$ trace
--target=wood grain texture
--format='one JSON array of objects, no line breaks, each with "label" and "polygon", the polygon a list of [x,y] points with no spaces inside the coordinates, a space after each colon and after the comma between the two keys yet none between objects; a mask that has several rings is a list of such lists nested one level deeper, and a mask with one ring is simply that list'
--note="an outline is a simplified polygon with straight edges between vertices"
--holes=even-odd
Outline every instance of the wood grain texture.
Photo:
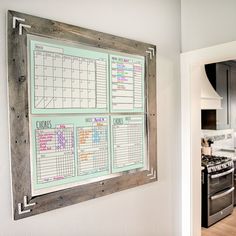
[{"label": "wood grain texture", "polygon": [[[31,190],[30,167],[30,156],[29,127],[28,104],[28,91],[27,66],[26,35],[18,36],[18,31],[13,31],[9,26],[8,31],[8,76],[9,98],[10,125],[11,145],[11,157],[12,179],[13,202],[14,206],[14,216],[18,215],[18,203],[22,203],[25,195],[31,198]],[[12,26],[12,14],[8,13],[8,25]]]},{"label": "wood grain texture", "polygon": [[212,226],[208,228],[202,228],[202,236],[236,236],[236,209],[235,207],[233,213],[229,216],[218,222]]},{"label": "wood grain texture", "polygon": [[[156,51],[155,45],[144,43],[100,32],[58,22],[29,15],[13,11],[8,11],[8,71],[10,118],[11,154],[12,181],[14,217],[15,220],[38,214],[44,212],[102,196],[133,187],[153,182],[157,180],[157,135],[156,92],[156,54],[151,59],[147,51],[152,48]],[[74,44],[78,43],[100,48],[137,55],[145,56],[145,68],[146,102],[147,106],[146,110],[148,143],[148,154],[149,170],[125,172],[120,176],[105,180],[42,195],[35,197],[31,196],[30,150],[29,129],[28,86],[29,79],[27,73],[27,34],[36,35],[49,38],[62,40],[66,42]],[[13,16],[25,19],[24,24],[28,24],[32,27],[23,29],[23,34],[19,36],[19,22],[15,30],[12,27],[12,22]],[[24,196],[28,197],[30,203],[37,203],[32,207],[25,207],[23,210],[31,209],[30,213],[18,214],[18,203],[23,203]]]}]

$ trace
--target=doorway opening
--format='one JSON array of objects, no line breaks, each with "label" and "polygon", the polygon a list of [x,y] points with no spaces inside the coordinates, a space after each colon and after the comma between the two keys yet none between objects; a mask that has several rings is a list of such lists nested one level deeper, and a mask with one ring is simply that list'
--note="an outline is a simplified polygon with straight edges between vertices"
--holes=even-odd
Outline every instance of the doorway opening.
[{"label": "doorway opening", "polygon": [[182,116],[181,120],[182,130],[181,138],[182,144],[182,216],[182,236],[201,236],[201,141],[201,117],[200,94],[201,88],[200,79],[200,67],[206,64],[215,63],[225,61],[234,60],[236,57],[236,42],[232,42],[223,44],[197,50],[181,54],[181,112]]}]

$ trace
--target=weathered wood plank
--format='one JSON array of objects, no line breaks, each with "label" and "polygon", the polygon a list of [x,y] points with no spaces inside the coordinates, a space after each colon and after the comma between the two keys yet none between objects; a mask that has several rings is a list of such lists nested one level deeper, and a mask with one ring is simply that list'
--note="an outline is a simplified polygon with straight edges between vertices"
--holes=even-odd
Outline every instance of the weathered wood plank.
[{"label": "weathered wood plank", "polygon": [[[28,106],[27,64],[26,47],[26,34],[19,38],[17,31],[11,29],[13,28],[8,26],[8,77],[10,116],[10,124],[11,146],[11,158],[13,194],[14,210],[14,215],[17,215],[18,210],[16,206],[19,203],[23,202],[23,195],[31,196],[30,166],[30,156],[29,129]],[[12,14],[8,13],[8,25],[12,26]]]},{"label": "weathered wood plank", "polygon": [[98,47],[106,49],[111,49],[117,51],[144,56],[146,55],[146,51],[149,47],[153,47],[153,45],[117,36],[88,29],[55,21],[43,18],[41,18],[26,14],[13,11],[10,12],[15,16],[26,19],[27,17],[27,23],[30,24],[31,28],[26,30],[31,34],[40,35],[38,36],[48,37],[74,43],[74,42],[81,43],[86,45]]}]

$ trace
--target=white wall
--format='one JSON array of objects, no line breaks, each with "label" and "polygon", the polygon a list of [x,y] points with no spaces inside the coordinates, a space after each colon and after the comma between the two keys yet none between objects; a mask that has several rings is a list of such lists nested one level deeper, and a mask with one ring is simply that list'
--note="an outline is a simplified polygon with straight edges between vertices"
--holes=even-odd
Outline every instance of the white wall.
[{"label": "white wall", "polygon": [[[180,218],[181,214],[180,197],[180,130],[180,87],[179,64],[180,40],[180,0],[102,0],[98,1],[86,0],[63,0],[59,1],[51,0],[32,1],[28,0],[1,0],[0,9],[0,112],[0,192],[0,236],[34,236],[41,235],[60,236],[64,235],[97,236],[180,236]],[[5,24],[5,16],[8,9],[15,10],[92,29],[150,43],[157,45],[158,101],[158,159],[159,181],[154,183],[135,188],[46,213],[15,222],[12,220],[11,201],[8,142],[7,87],[6,67]]]},{"label": "white wall", "polygon": [[210,46],[233,41],[236,39],[236,26],[235,28],[236,16],[235,12],[236,6],[236,0],[197,0],[181,0],[181,10],[182,44],[182,51],[185,52],[190,50],[197,49]]}]

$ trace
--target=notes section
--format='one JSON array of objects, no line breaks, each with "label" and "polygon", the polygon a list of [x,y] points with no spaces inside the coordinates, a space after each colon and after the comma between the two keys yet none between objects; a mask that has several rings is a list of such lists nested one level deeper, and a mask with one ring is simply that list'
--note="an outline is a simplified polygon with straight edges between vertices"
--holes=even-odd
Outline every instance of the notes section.
[{"label": "notes section", "polygon": [[30,40],[31,54],[31,109],[33,114],[48,113],[77,113],[106,112],[108,109],[108,54],[86,50],[81,48],[71,47],[59,44],[52,44],[52,43],[33,40]]},{"label": "notes section", "polygon": [[111,171],[109,158],[110,154],[109,121],[109,116],[81,116],[68,117],[70,116],[60,117],[48,116],[32,117],[31,126],[31,140],[35,141],[31,145],[31,152],[32,180],[33,192],[37,194],[53,191],[66,188],[83,183],[83,181],[93,181],[98,177],[103,177],[109,175]]},{"label": "notes section", "polygon": [[113,156],[112,161],[112,171],[113,173],[130,170],[144,167],[145,163],[144,162],[145,151],[144,129],[144,116],[132,115],[134,116],[112,116],[111,121],[112,126],[111,130],[112,136],[112,154]]},{"label": "notes section", "polygon": [[144,112],[144,59],[121,56],[115,55],[110,55],[110,69],[111,91],[111,96],[110,101],[111,111],[116,112],[120,111],[120,112],[124,111],[135,112]]}]

